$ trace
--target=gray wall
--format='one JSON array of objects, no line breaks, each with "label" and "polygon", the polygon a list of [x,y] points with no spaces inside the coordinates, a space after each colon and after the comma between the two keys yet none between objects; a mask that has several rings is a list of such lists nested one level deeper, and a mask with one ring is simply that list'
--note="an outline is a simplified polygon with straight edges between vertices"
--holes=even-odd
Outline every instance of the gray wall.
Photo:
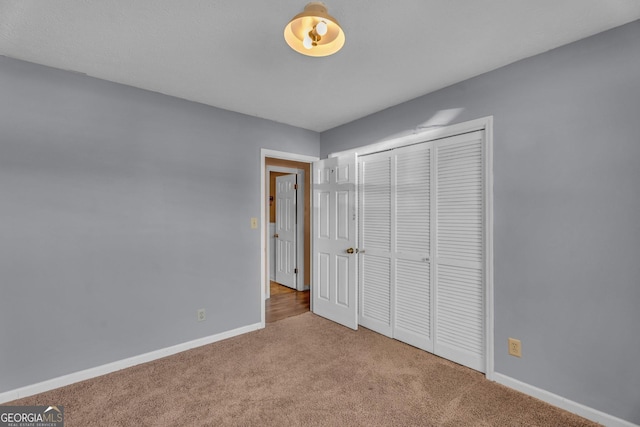
[{"label": "gray wall", "polygon": [[[441,109],[465,108],[456,122],[494,115],[494,169],[495,371],[640,425],[640,245],[640,20],[627,25],[511,65],[411,101],[321,134],[321,156],[408,133]],[[523,357],[519,359],[507,355],[507,337],[522,339]]]},{"label": "gray wall", "polygon": [[[260,217],[260,147],[318,156],[320,134],[71,73],[0,56],[0,392],[217,333],[260,322],[260,232],[250,229],[250,217]],[[196,309],[207,309],[207,321],[196,323]]]}]

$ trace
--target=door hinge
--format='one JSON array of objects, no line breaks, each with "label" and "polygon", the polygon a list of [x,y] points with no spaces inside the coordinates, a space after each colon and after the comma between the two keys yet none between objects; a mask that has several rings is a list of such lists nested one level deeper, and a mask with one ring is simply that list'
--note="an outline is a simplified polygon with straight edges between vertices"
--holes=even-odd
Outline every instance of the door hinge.
[{"label": "door hinge", "polygon": [[298,184],[294,184],[294,190],[297,190],[298,188]]},{"label": "door hinge", "polygon": [[295,268],[294,270],[294,274],[298,274],[298,268]]}]

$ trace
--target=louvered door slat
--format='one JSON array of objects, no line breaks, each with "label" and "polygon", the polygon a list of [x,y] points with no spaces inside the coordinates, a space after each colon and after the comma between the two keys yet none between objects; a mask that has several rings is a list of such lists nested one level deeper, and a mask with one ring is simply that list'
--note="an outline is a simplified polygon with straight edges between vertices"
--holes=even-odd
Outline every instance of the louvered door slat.
[{"label": "louvered door slat", "polygon": [[431,336],[431,296],[430,265],[425,262],[398,259],[396,266],[396,278],[395,287],[396,291],[395,308],[395,320],[393,333],[395,338],[428,351],[433,351]]},{"label": "louvered door slat", "polygon": [[370,255],[364,255],[362,263],[362,273],[364,286],[362,290],[362,316],[367,319],[377,322],[385,326],[390,326],[390,289],[389,285],[391,277],[391,273],[390,262],[388,258],[378,257]]},{"label": "louvered door slat", "polygon": [[377,249],[389,252],[391,244],[391,162],[390,155],[382,157],[378,156],[370,159],[366,159],[360,163],[361,173],[361,179],[360,218],[362,222],[361,237],[361,245],[369,250]]},{"label": "louvered door slat", "polygon": [[430,203],[430,150],[400,149],[395,152],[396,165],[396,251],[401,252],[416,252],[422,254],[426,257],[430,251],[430,219],[429,215]]}]

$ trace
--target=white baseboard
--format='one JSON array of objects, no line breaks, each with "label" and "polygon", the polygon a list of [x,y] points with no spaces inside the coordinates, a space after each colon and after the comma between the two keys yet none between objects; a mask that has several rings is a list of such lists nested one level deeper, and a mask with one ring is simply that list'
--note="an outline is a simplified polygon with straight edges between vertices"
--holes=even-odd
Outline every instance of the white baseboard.
[{"label": "white baseboard", "polygon": [[500,373],[494,372],[492,379],[497,382],[508,387],[524,393],[543,401],[583,417],[590,420],[604,425],[608,427],[640,427],[630,422],[605,413],[570,400],[550,392],[520,381]]},{"label": "white baseboard", "polygon": [[161,349],[103,365],[48,380],[9,391],[0,393],[0,404],[8,402],[25,397],[41,393],[78,382],[93,378],[130,367],[165,357],[191,349],[202,346],[264,328],[263,323],[257,323],[232,330]]}]

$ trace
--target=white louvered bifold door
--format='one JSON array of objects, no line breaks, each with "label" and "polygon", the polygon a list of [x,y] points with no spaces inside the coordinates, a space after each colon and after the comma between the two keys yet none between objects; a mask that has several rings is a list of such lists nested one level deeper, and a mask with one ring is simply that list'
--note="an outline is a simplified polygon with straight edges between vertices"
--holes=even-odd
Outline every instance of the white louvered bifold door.
[{"label": "white louvered bifold door", "polygon": [[431,238],[430,222],[431,210],[431,149],[426,143],[394,150],[395,170],[395,234],[395,295],[393,331],[393,337],[430,352],[434,351],[431,336],[432,315],[430,254]]},{"label": "white louvered bifold door", "polygon": [[434,353],[441,356],[479,371],[485,372],[484,287],[484,157],[483,132],[479,131],[444,139],[434,143],[435,167],[435,253],[433,258],[435,311],[434,316]]},{"label": "white louvered bifold door", "polygon": [[486,371],[485,356],[485,195],[485,143],[483,130],[359,157],[360,186],[359,191],[359,324],[373,330],[482,372]]},{"label": "white louvered bifold door", "polygon": [[391,240],[392,208],[392,188],[391,184],[392,168],[392,159],[389,151],[358,158],[360,178],[359,199],[359,249],[364,251],[359,254],[359,290],[360,294],[359,315],[359,323],[363,326],[387,336],[391,336],[392,296],[391,290],[392,274]]}]

